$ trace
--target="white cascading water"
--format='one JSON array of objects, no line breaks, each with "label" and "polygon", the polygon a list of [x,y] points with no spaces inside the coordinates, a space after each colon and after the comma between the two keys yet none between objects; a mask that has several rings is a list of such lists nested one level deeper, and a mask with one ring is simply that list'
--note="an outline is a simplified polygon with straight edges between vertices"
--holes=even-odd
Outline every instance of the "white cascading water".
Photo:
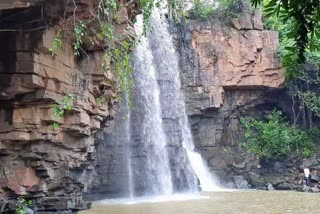
[{"label": "white cascading water", "polygon": [[[196,152],[189,125],[180,81],[178,59],[166,21],[156,8],[150,19],[153,30],[148,32],[146,36],[142,36],[143,25],[141,16],[137,17],[135,28],[137,35],[140,35],[140,39],[134,51],[133,77],[135,82],[132,98],[132,108],[128,108],[126,100],[120,108],[120,112],[114,124],[115,128],[111,135],[111,140],[117,149],[117,153],[112,153],[121,159],[124,164],[113,163],[112,172],[121,172],[122,178],[114,178],[114,184],[122,191],[121,195],[136,200],[137,197],[164,196],[175,193],[198,192],[200,184],[202,190],[218,190],[214,180],[200,154]],[[126,119],[120,119],[125,115]]]},{"label": "white cascading water", "polygon": [[[203,191],[219,190],[217,183],[209,171],[205,163],[200,154],[196,152],[186,112],[184,97],[181,88],[181,82],[179,72],[179,60],[170,34],[168,28],[166,21],[157,8],[156,8],[151,17],[151,23],[153,27],[152,31],[148,36],[150,39],[154,59],[154,63],[158,73],[158,78],[162,101],[162,110],[164,118],[173,118],[177,121],[182,133],[182,144],[186,151],[190,164],[200,182],[201,187]],[[189,189],[193,190],[196,188],[189,185]]]},{"label": "white cascading water", "polygon": [[[131,168],[133,179],[134,196],[172,194],[172,183],[171,174],[166,147],[167,143],[166,137],[163,130],[162,121],[160,99],[160,93],[156,77],[156,72],[153,61],[153,58],[148,37],[142,37],[134,52],[134,71],[135,89],[133,93],[133,107],[131,111]],[[138,35],[142,35],[142,19],[138,18],[135,28]]]}]

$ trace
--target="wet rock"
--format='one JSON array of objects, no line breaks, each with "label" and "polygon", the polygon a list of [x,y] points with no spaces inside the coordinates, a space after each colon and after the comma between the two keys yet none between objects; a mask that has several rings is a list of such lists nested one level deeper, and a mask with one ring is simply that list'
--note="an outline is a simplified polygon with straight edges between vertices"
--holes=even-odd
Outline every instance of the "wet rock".
[{"label": "wet rock", "polygon": [[310,187],[309,187],[305,185],[303,185],[302,191],[305,192],[309,192],[310,191]]},{"label": "wet rock", "polygon": [[253,172],[249,172],[249,176],[250,184],[256,187],[266,186],[265,185],[266,181],[265,180],[263,177]]},{"label": "wet rock", "polygon": [[268,183],[267,186],[267,190],[270,191],[274,191],[275,190],[272,184],[270,183]]},{"label": "wet rock", "polygon": [[247,166],[246,165],[245,163],[234,163],[232,164],[234,168],[235,167],[237,169],[243,169]]},{"label": "wet rock", "polygon": [[225,188],[230,189],[236,189],[237,187],[235,183],[233,182],[227,182],[224,186]]},{"label": "wet rock", "polygon": [[227,162],[226,164],[225,160],[222,159],[218,157],[219,158],[211,158],[209,161],[209,166],[213,167],[211,168],[215,170],[224,169],[227,167]]},{"label": "wet rock", "polygon": [[28,208],[26,208],[26,214],[34,214],[35,213],[32,209]]},{"label": "wet rock", "polygon": [[247,181],[245,180],[243,176],[233,176],[234,181],[237,188],[240,189],[249,189],[249,185]]},{"label": "wet rock", "polygon": [[311,182],[319,182],[320,180],[320,176],[316,175],[311,175],[311,180],[310,178]]},{"label": "wet rock", "polygon": [[314,193],[319,193],[320,191],[319,187],[312,187],[311,186],[310,191]]},{"label": "wet rock", "polygon": [[300,166],[300,169],[304,170],[302,169],[306,168],[313,169],[320,165],[320,163],[314,155],[313,157],[306,159],[305,158]]},{"label": "wet rock", "polygon": [[292,190],[292,187],[290,183],[280,183],[282,184],[278,184],[276,187],[276,189],[281,190]]},{"label": "wet rock", "polygon": [[278,161],[276,161],[273,165],[273,169],[276,173],[277,172],[283,173],[284,172],[286,168],[285,164]]}]

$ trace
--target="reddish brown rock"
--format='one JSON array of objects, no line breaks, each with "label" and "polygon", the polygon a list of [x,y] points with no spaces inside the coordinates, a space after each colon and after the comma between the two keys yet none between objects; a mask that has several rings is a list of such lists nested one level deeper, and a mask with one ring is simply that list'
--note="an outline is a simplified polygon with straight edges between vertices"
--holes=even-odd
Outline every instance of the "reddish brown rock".
[{"label": "reddish brown rock", "polygon": [[36,175],[36,173],[34,169],[30,168],[19,168],[15,169],[11,168],[3,168],[1,173],[0,176],[0,186],[3,188],[8,188],[15,192],[16,193],[22,195],[26,195],[28,190],[37,185],[39,185],[40,179]]},{"label": "reddish brown rock", "polygon": [[200,79],[203,89],[198,90],[199,95],[206,93],[209,97],[210,107],[217,108],[221,107],[224,99],[224,88],[230,88],[234,89],[241,88],[261,88],[265,87],[274,88],[282,88],[284,81],[283,71],[279,62],[275,57],[275,53],[278,46],[278,33],[271,31],[263,31],[250,28],[240,31],[232,28],[228,28],[217,22],[210,26],[199,26],[192,31],[192,46],[199,59],[199,65]]},{"label": "reddish brown rock", "polygon": [[[103,53],[100,47],[88,46],[87,55],[77,59],[74,55],[71,44],[65,42],[54,58],[49,50],[56,35],[56,27],[41,28],[42,25],[57,24],[62,17],[72,15],[74,11],[78,17],[85,17],[90,14],[89,9],[95,1],[89,0],[75,1],[78,5],[76,12],[74,8],[74,4],[68,4],[68,1],[31,0],[22,2],[42,3],[43,12],[47,20],[43,23],[40,7],[34,7],[30,4],[30,9],[22,12],[23,16],[15,10],[0,11],[0,29],[10,27],[19,29],[23,26],[29,27],[24,21],[36,17],[41,20],[32,27],[39,26],[39,30],[31,30],[15,32],[0,32],[0,186],[0,198],[7,199],[21,195],[37,198],[36,204],[39,212],[49,209],[57,209],[64,213],[88,208],[88,204],[84,199],[84,194],[92,180],[92,166],[95,144],[94,137],[97,130],[104,127],[105,121],[114,119],[117,89],[113,86],[116,81],[113,70],[104,71],[101,66],[101,60]],[[124,8],[119,12],[121,24],[116,26],[116,31],[123,36],[133,34],[131,24],[132,12],[135,8]],[[62,118],[58,118],[53,114],[52,105],[61,101],[63,97],[70,94],[74,97],[71,111],[66,111]],[[0,8],[18,7],[10,1],[0,4]],[[102,96],[108,96],[108,103],[97,103],[96,99]],[[54,121],[58,123],[59,127],[53,128]],[[7,20],[10,15],[15,18]]]},{"label": "reddish brown rock", "polygon": [[[221,179],[222,183],[228,185],[235,182],[234,177],[240,177],[246,180],[255,188],[265,188],[268,180],[275,188],[283,188],[275,181],[279,179],[285,184],[290,183],[290,188],[298,189],[298,185],[294,183],[299,174],[297,171],[291,172],[289,168],[284,167],[281,172],[271,169],[266,169],[256,156],[249,153],[241,144],[245,142],[243,128],[239,118],[251,116],[262,119],[275,108],[281,109],[286,113],[291,113],[290,105],[291,99],[286,93],[283,87],[285,79],[284,72],[276,56],[276,52],[279,45],[277,32],[263,29],[261,13],[257,11],[253,11],[244,6],[242,13],[230,23],[215,19],[205,22],[197,20],[191,20],[186,25],[179,27],[177,45],[179,49],[181,70],[182,86],[185,93],[186,106],[195,145],[207,161],[210,168]],[[289,181],[282,181],[282,175],[291,175]],[[267,180],[268,176],[275,179]]]}]

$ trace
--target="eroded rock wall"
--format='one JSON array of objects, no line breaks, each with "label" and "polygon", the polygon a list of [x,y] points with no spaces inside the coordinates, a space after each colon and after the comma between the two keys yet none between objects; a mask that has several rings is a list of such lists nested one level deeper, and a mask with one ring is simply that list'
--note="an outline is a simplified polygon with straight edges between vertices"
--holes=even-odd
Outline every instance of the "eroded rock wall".
[{"label": "eroded rock wall", "polygon": [[[0,66],[0,206],[0,213],[4,212],[8,200],[23,196],[35,200],[38,213],[69,213],[88,208],[90,204],[84,200],[84,194],[93,179],[92,175],[95,147],[95,133],[104,126],[106,120],[112,120],[115,113],[115,96],[117,92],[114,86],[116,80],[112,70],[105,71],[101,68],[103,50],[91,48],[80,58],[75,57],[71,45],[66,40],[54,58],[49,51],[57,31],[49,25],[56,23],[62,18],[61,11],[65,14],[74,13],[85,15],[93,1],[80,1],[76,1],[78,8],[74,9],[74,4],[69,4],[65,1],[33,1],[26,5],[26,9],[16,8],[3,11],[0,15],[3,20],[10,16],[14,18],[2,22],[0,27],[4,29],[11,27],[26,30],[9,30],[0,32],[1,41]],[[63,97],[71,94],[75,97],[72,103],[73,108],[60,119],[54,116],[52,110],[52,104],[60,102]],[[116,30],[120,34],[132,34],[131,21],[125,9]],[[35,26],[25,26],[28,19],[39,19]],[[96,100],[102,96],[108,97],[107,101],[102,103]],[[60,123],[58,128],[53,127],[53,122]],[[41,28],[42,24],[47,25]]]},{"label": "eroded rock wall", "polygon": [[175,34],[180,58],[182,83],[185,94],[186,104],[195,144],[206,160],[210,168],[220,179],[225,186],[241,188],[250,186],[264,189],[270,182],[276,189],[297,189],[302,187],[303,167],[310,167],[314,169],[317,164],[312,167],[304,162],[294,162],[297,160],[290,160],[286,162],[265,162],[250,154],[240,146],[243,141],[243,130],[240,123],[240,117],[251,116],[262,118],[276,108],[280,108],[290,116],[291,101],[284,88],[284,72],[276,56],[276,50],[279,45],[277,32],[264,29],[260,12],[244,7],[240,15],[229,23],[216,19],[205,21],[192,20],[186,24],[181,26]]}]

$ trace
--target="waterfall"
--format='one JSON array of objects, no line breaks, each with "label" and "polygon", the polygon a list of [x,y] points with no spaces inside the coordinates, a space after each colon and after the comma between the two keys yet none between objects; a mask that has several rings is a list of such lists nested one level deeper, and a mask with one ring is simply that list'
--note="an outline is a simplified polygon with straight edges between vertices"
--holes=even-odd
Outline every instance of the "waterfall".
[{"label": "waterfall", "polygon": [[142,196],[147,196],[168,195],[178,192],[199,192],[199,184],[203,190],[214,190],[216,187],[214,180],[209,172],[207,167],[200,154],[196,152],[189,125],[181,86],[178,59],[172,39],[168,29],[166,20],[161,16],[159,10],[155,9],[150,20],[153,30],[148,31],[147,36],[142,36],[143,25],[141,16],[137,16],[137,22],[135,25],[136,32],[140,39],[134,51],[133,77],[135,81],[135,86],[132,96],[132,108],[128,108],[126,101],[120,109],[123,115],[124,109],[127,109],[126,118],[121,120],[117,119],[115,123],[116,130],[111,135],[118,136],[115,140],[120,140],[122,145],[126,145],[124,150],[126,154],[123,154],[124,159],[127,159],[127,172],[121,174],[126,175],[127,182],[118,182],[122,186],[127,185],[127,195],[131,198]]},{"label": "waterfall", "polygon": [[[170,34],[168,30],[167,22],[156,8],[151,17],[151,25],[153,26],[153,30],[149,34],[154,61],[155,66],[158,72],[158,79],[161,95],[163,118],[164,121],[174,121],[174,126],[181,136],[183,148],[186,150],[188,161],[180,161],[184,159],[183,153],[174,154],[179,161],[178,162],[180,170],[184,172],[180,176],[187,176],[186,185],[189,191],[195,191],[198,185],[197,178],[199,179],[202,190],[208,191],[218,189],[217,184],[208,169],[204,161],[199,153],[195,152],[195,147],[193,141],[186,111],[184,97],[181,88],[181,82],[179,72],[179,60]],[[172,126],[169,126],[171,133],[172,131]],[[193,174],[194,171],[196,178]]]},{"label": "waterfall", "polygon": [[[153,61],[153,56],[151,51],[149,39],[146,37],[141,37],[140,41],[135,50],[134,55],[134,69],[135,89],[133,95],[133,108],[131,112],[131,133],[132,139],[131,146],[131,165],[133,178],[133,182],[135,195],[147,195],[172,194],[172,182],[166,146],[167,144],[167,140],[163,129],[160,100],[160,93],[156,77],[156,72]],[[139,17],[136,27],[137,33],[142,32],[142,21]]]}]

